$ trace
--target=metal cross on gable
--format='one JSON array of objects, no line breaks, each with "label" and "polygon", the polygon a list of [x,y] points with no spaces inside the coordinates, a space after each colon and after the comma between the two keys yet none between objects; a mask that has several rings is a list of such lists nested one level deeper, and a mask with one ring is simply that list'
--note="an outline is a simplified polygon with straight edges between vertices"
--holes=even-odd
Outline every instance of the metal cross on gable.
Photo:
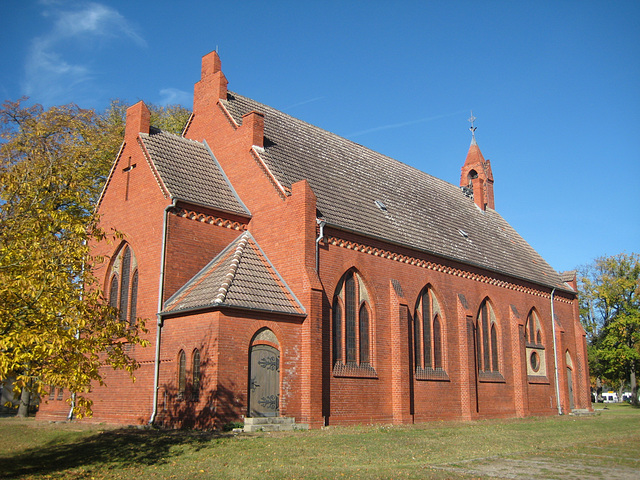
[{"label": "metal cross on gable", "polygon": [[125,201],[128,200],[129,192],[130,175],[132,170],[135,168],[137,164],[132,164],[131,161],[131,157],[129,157],[128,162],[128,166],[123,169],[122,171],[127,174],[125,190]]},{"label": "metal cross on gable", "polygon": [[471,124],[471,126],[469,128],[472,133],[473,136],[475,136],[475,131],[477,128],[478,127],[474,126],[474,121],[475,123],[476,118],[473,114],[472,110],[471,113],[471,115],[469,119],[468,120]]}]

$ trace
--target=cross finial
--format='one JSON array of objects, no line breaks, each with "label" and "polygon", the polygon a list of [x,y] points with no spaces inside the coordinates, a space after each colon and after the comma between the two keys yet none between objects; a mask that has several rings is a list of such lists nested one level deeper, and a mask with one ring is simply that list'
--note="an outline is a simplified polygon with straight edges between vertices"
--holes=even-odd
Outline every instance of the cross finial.
[{"label": "cross finial", "polygon": [[475,138],[475,131],[477,128],[474,124],[476,118],[477,117],[473,116],[473,112],[471,110],[471,115],[469,119],[468,120],[471,124],[471,126],[469,128],[472,133],[472,137]]}]

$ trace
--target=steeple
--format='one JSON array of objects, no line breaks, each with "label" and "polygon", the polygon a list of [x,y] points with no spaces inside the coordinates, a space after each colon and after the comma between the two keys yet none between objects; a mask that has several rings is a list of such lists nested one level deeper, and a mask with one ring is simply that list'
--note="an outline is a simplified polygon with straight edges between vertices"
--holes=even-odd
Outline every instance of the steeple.
[{"label": "steeple", "polygon": [[471,116],[469,119],[472,138],[468,153],[461,172],[460,186],[468,189],[472,192],[475,203],[484,211],[488,208],[495,209],[494,195],[493,190],[493,177],[489,160],[485,160],[476,141],[475,132],[477,128],[474,124],[476,119],[471,111]]}]

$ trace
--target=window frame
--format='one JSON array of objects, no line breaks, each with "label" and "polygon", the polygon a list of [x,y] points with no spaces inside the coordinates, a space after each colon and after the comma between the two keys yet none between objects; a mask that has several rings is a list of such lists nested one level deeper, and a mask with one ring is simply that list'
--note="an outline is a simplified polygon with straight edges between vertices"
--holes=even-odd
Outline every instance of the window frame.
[{"label": "window frame", "polygon": [[115,254],[107,276],[108,282],[108,304],[116,310],[116,315],[119,321],[128,323],[129,327],[135,327],[137,316],[137,308],[139,284],[139,272],[137,260],[134,251],[128,243],[125,242],[120,245]]},{"label": "window frame", "polygon": [[481,302],[475,321],[476,339],[476,366],[479,380],[489,382],[505,382],[502,372],[504,368],[502,364],[502,350],[500,331],[500,326],[492,304],[488,297]]},{"label": "window frame", "polygon": [[446,371],[446,335],[444,317],[439,301],[432,285],[428,283],[420,292],[416,301],[412,323],[414,372],[417,380],[449,381],[449,377]]},{"label": "window frame", "polygon": [[195,348],[192,353],[191,385],[191,400],[196,402],[199,401],[200,390],[201,386],[201,357],[199,349]]},{"label": "window frame", "polygon": [[524,327],[525,355],[525,360],[528,383],[549,383],[547,373],[546,350],[544,342],[544,336],[538,314],[534,307],[528,313]]},{"label": "window frame", "polygon": [[185,351],[182,349],[178,352],[177,373],[177,399],[183,399],[185,395],[186,391],[187,376],[186,355]]},{"label": "window frame", "polygon": [[377,378],[373,363],[374,356],[373,325],[375,318],[368,290],[365,286],[361,276],[354,268],[345,272],[338,283],[333,299],[331,317],[333,374],[337,377],[358,377]]}]

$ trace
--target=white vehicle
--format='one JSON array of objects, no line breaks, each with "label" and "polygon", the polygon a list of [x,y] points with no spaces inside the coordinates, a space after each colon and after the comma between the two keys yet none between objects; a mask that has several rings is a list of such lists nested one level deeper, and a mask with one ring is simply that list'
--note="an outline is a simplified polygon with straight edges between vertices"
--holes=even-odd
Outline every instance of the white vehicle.
[{"label": "white vehicle", "polygon": [[602,393],[602,398],[604,403],[615,403],[619,402],[617,393],[610,391],[608,392]]}]

